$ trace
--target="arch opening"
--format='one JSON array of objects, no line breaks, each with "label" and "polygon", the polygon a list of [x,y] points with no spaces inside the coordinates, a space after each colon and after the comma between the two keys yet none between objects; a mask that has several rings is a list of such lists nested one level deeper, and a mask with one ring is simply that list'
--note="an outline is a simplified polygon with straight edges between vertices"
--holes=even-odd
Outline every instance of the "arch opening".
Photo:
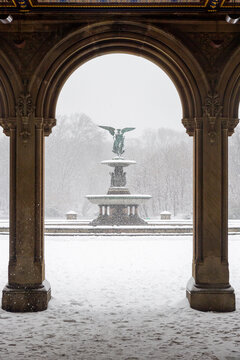
[{"label": "arch opening", "polygon": [[[86,242],[81,240],[89,239],[88,235],[74,242],[71,236],[68,242],[59,242],[58,254],[55,262],[64,264],[64,274],[70,277],[74,292],[71,299],[79,299],[79,283],[74,274],[82,274],[82,290],[89,293],[88,301],[96,307],[108,306],[106,299],[108,292],[103,293],[102,288],[110,289],[111,295],[110,309],[114,312],[115,301],[118,297],[121,308],[133,300],[132,293],[138,294],[139,301],[134,306],[147,307],[151,298],[151,304],[158,302],[158,306],[164,306],[164,298],[160,289],[165,287],[164,278],[156,291],[148,291],[148,296],[142,297],[143,287],[152,289],[156,288],[153,274],[157,266],[163,268],[165,273],[170,273],[170,265],[175,268],[171,281],[171,287],[176,288],[177,270],[181,272],[184,265],[189,269],[191,265],[191,243],[182,241],[179,247],[179,239],[168,244],[168,249],[161,247],[161,242],[148,240],[144,241],[139,237],[133,241],[123,242],[105,240],[101,235]],[[82,86],[85,98],[92,95],[90,105],[83,110],[84,114],[73,114],[79,111],[78,106],[84,107],[84,101],[71,111],[77,100],[73,97],[69,106],[57,106],[57,113],[68,113],[57,118],[57,125],[50,137],[46,141],[46,213],[47,217],[63,217],[65,212],[72,210],[78,213],[78,222],[85,221],[97,216],[97,205],[87,209],[88,200],[79,209],[80,198],[89,193],[106,193],[110,182],[108,170],[99,163],[111,157],[112,140],[108,134],[97,128],[97,124],[120,127],[131,126],[138,126],[138,122],[132,122],[132,118],[143,111],[140,105],[137,113],[127,117],[126,122],[121,122],[122,112],[112,125],[113,112],[109,112],[104,119],[104,108],[99,121],[97,115],[88,113],[94,105],[96,99],[90,91],[94,86],[93,80],[88,93],[82,77],[75,80],[79,87],[69,86],[65,93],[64,86],[58,100],[65,102],[68,91],[82,98],[78,90]],[[130,189],[137,192],[151,194],[155,201],[141,210],[141,216],[145,218],[154,214],[160,220],[160,211],[167,210],[180,213],[178,206],[187,199],[177,198],[177,192],[181,192],[188,197],[187,211],[182,210],[180,215],[192,215],[192,139],[187,136],[181,123],[181,107],[178,94],[170,79],[166,75],[166,79],[170,84],[171,100],[178,103],[178,110],[165,122],[161,121],[161,106],[159,106],[154,124],[150,124],[150,130],[134,135],[134,131],[126,135],[126,157],[137,161],[136,168],[127,170]],[[57,275],[53,267],[53,245],[47,241],[47,261],[51,270],[48,277],[54,289]],[[181,253],[186,262],[180,265],[174,260],[174,265],[169,263],[169,253],[171,246],[175,247],[171,260]],[[147,60],[149,66],[153,71],[151,80],[158,82],[157,73],[163,73],[160,69]],[[53,209],[53,205],[67,189],[62,201],[64,209]],[[126,87],[131,93],[130,74],[136,81],[130,65]],[[109,103],[110,93],[105,93],[106,102],[102,106],[106,107]],[[93,75],[93,70],[90,66],[86,74],[86,79]],[[125,102],[120,100],[118,94],[116,96],[120,106],[124,106]],[[55,192],[55,199],[48,203],[49,197]],[[103,213],[109,214],[109,208],[104,206]],[[67,181],[56,188],[63,177]],[[80,73],[84,66],[91,65],[90,61],[79,68]],[[147,62],[135,56],[136,62]],[[175,123],[167,130],[168,125],[171,120]],[[162,198],[166,192],[171,200]],[[112,77],[108,62],[108,76]],[[157,90],[147,87],[146,92]],[[136,209],[126,209],[130,212],[135,213]],[[67,209],[66,204],[70,199],[71,203]],[[69,76],[66,86],[72,81]],[[116,106],[112,98],[112,109]],[[101,56],[102,61],[109,56]],[[149,166],[149,162],[153,158],[153,164]],[[178,185],[186,187],[179,190]],[[183,287],[186,282],[181,279]],[[54,175],[56,180],[49,179]],[[100,88],[96,88],[96,96]],[[63,162],[63,154],[67,156]],[[81,183],[83,175],[86,179]],[[180,289],[178,297],[182,297]],[[135,275],[140,273],[138,280]],[[138,82],[134,87],[140,87]],[[89,188],[84,190],[86,184]],[[153,174],[158,167],[158,172]],[[127,276],[132,272],[132,277]],[[141,177],[142,183],[138,181]],[[159,192],[155,193],[157,187]],[[100,71],[99,66],[96,71]],[[138,286],[141,281],[142,286]]]},{"label": "arch opening", "polygon": [[[64,216],[64,212],[74,210],[83,218],[93,218],[96,211],[96,206],[90,204],[86,198],[83,202],[85,195],[93,193],[105,193],[110,184],[110,179],[105,168],[101,165],[101,161],[111,157],[111,137],[96,125],[103,125],[112,126],[116,128],[135,127],[135,130],[126,134],[126,157],[138,161],[135,169],[129,168],[127,172],[129,187],[136,193],[151,193],[152,197],[148,205],[142,207],[141,211],[144,217],[160,216],[161,211],[169,211],[174,215],[192,217],[192,179],[192,140],[184,134],[184,128],[181,123],[181,106],[178,94],[173,84],[167,75],[157,66],[151,62],[142,58],[126,54],[103,55],[86,63],[73,73],[65,84],[59,97],[57,112],[61,114],[57,121],[57,126],[46,143],[47,148],[46,167],[47,178],[46,195],[46,216]],[[58,209],[53,205],[62,202]],[[49,181],[52,176],[55,180]]]}]

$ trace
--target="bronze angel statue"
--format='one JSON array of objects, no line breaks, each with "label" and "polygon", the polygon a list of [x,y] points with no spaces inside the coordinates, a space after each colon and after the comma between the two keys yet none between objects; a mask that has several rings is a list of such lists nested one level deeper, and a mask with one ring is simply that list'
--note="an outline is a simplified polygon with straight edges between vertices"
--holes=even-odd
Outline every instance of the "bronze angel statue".
[{"label": "bronze angel statue", "polygon": [[136,128],[130,128],[116,129],[112,127],[104,126],[99,126],[99,127],[109,131],[109,132],[113,137],[114,140],[112,152],[116,154],[120,157],[124,152],[124,138],[125,140],[124,133],[126,132],[134,130]]}]

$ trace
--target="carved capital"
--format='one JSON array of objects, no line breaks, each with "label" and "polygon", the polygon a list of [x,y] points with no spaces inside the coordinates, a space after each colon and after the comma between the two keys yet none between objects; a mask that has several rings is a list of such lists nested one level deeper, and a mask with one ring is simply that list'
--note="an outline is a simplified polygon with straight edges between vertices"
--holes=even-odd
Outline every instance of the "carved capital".
[{"label": "carved capital", "polygon": [[37,117],[34,119],[35,123],[35,127],[38,129],[42,129],[44,131],[44,135],[47,136],[49,136],[52,130],[52,126],[53,128],[56,124],[56,119],[51,118],[45,119],[41,117]]},{"label": "carved capital", "polygon": [[194,120],[193,118],[183,118],[182,121],[183,126],[186,128],[186,131],[189,136],[193,136],[194,134],[195,125]]},{"label": "carved capital", "polygon": [[1,125],[3,129],[3,133],[8,136],[10,136],[11,129],[15,129],[16,128],[17,120],[16,118],[0,118],[0,127]]},{"label": "carved capital", "polygon": [[239,119],[237,118],[229,118],[228,121],[228,135],[231,136],[234,132],[235,127],[238,125],[239,121]]},{"label": "carved capital", "polygon": [[[45,119],[40,117],[36,117],[31,119],[34,123],[36,128],[39,129],[43,129],[45,137],[46,136],[47,136],[51,133],[52,129],[56,124],[56,119],[52,118]],[[3,128],[3,132],[8,136],[10,136],[10,130],[16,128],[17,124],[17,121],[19,121],[19,117],[14,117],[12,118],[0,118],[0,126]],[[29,117],[25,116],[21,116],[20,119],[21,128],[20,135],[23,139],[23,142],[26,143],[31,135],[31,134],[29,130],[30,123],[29,125],[30,120]]]},{"label": "carved capital", "polygon": [[52,118],[47,118],[49,119],[45,119],[43,120],[44,134],[45,136],[49,136],[51,134],[52,130],[52,129],[56,124],[56,119]]},{"label": "carved capital", "polygon": [[239,123],[239,119],[235,118],[231,118],[223,117],[221,119],[221,126],[222,130],[228,130],[228,135],[230,136],[234,133],[234,129],[237,125]]},{"label": "carved capital", "polygon": [[199,118],[186,118],[182,119],[182,122],[185,128],[186,128],[186,132],[187,132],[189,136],[194,136],[194,132],[195,130],[199,130],[203,128],[203,118],[201,117],[197,117]]}]

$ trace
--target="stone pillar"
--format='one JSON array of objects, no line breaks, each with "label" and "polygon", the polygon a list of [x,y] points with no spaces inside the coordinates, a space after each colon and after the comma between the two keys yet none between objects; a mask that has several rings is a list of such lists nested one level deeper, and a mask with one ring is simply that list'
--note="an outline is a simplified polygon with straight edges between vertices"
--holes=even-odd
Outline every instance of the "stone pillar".
[{"label": "stone pillar", "polygon": [[9,264],[8,283],[3,291],[2,306],[4,310],[15,312],[38,311],[45,310],[50,299],[50,287],[45,278],[44,249],[44,206],[43,202],[44,196],[44,127],[48,131],[54,123],[52,119],[46,122],[41,118],[35,118],[34,113],[31,96],[29,94],[20,96],[17,106],[16,118],[10,119],[6,122],[5,131],[10,137],[10,255]]},{"label": "stone pillar", "polygon": [[135,205],[134,210],[134,215],[138,216],[138,205]]},{"label": "stone pillar", "polygon": [[192,308],[204,311],[220,311],[222,312],[235,310],[235,296],[233,288],[229,285],[228,250],[228,152],[228,119],[221,117],[221,108],[218,96],[214,95],[207,98],[204,108],[204,114],[203,118],[195,119],[194,142],[194,230],[193,253],[193,262],[192,277],[188,283],[187,288],[187,297]]},{"label": "stone pillar", "polygon": [[133,216],[133,207],[131,204],[129,207],[129,216]]}]

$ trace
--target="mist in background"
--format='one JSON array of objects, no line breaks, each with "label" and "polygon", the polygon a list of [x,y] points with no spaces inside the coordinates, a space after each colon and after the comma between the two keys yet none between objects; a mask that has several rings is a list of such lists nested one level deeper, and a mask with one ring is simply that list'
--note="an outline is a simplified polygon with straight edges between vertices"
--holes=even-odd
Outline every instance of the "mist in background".
[{"label": "mist in background", "polygon": [[[69,77],[61,92],[57,106],[57,124],[52,133],[46,140],[46,163],[45,212],[47,218],[63,218],[66,212],[73,210],[77,212],[80,218],[94,218],[98,213],[98,208],[84,197],[89,194],[106,194],[110,184],[109,168],[101,165],[101,161],[112,158],[112,139],[109,133],[99,128],[98,125],[106,125],[121,128],[128,126],[137,128],[133,131],[125,134],[125,159],[136,160],[137,164],[127,168],[127,185],[132,193],[149,194],[153,198],[139,209],[142,217],[159,217],[161,211],[167,210],[177,217],[192,217],[193,201],[193,168],[192,139],[187,135],[181,122],[182,114],[181,105],[177,91],[170,79],[161,69],[149,61],[136,56],[116,54],[98,57],[83,65]],[[240,131],[237,126],[236,132],[229,141],[229,218],[240,218],[240,189],[239,185],[240,175]],[[9,207],[9,139],[1,133],[0,138],[0,165],[1,169],[0,182],[0,217],[8,217]]]}]

